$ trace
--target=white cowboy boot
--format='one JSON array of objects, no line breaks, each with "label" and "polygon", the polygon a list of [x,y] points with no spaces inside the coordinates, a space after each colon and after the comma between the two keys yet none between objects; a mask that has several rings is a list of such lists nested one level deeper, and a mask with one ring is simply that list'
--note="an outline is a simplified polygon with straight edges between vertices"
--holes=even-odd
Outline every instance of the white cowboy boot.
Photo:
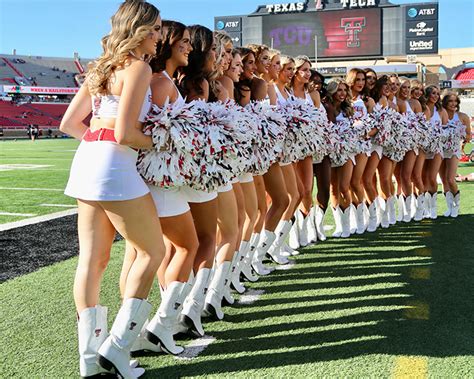
[{"label": "white cowboy boot", "polygon": [[265,256],[269,248],[276,238],[275,233],[267,230],[264,230],[261,237],[253,258],[252,262],[252,266],[255,272],[259,275],[266,275],[270,274],[273,270],[266,266],[262,263]]},{"label": "white cowboy boot", "polygon": [[282,245],[281,249],[280,249],[282,257],[283,256],[295,256],[300,254],[298,250],[293,250],[285,241]]},{"label": "white cowboy boot", "polygon": [[323,221],[324,220],[325,210],[318,206],[315,206],[315,217],[314,221],[316,228],[317,233],[317,237],[320,241],[324,241],[327,239],[326,238]]},{"label": "white cowboy boot", "polygon": [[223,294],[223,289],[225,285],[225,281],[231,266],[231,261],[225,261],[218,265],[214,272],[214,274],[209,285],[207,293],[205,299],[205,304],[203,313],[205,316],[212,317],[218,320],[222,320],[224,318],[224,314],[221,307]]},{"label": "white cowboy boot", "polygon": [[225,301],[229,304],[234,304],[234,299],[230,291],[231,287],[240,294],[244,293],[246,289],[240,281],[240,271],[241,271],[240,267],[242,264],[244,258],[242,255],[242,249],[241,251],[242,242],[241,242],[239,250],[234,253],[233,259],[231,263],[231,268],[228,274],[229,278],[226,278],[226,284],[224,287],[224,297]]},{"label": "white cowboy boot", "polygon": [[[97,304],[95,307],[90,307],[83,310],[78,317],[78,335],[80,362],[79,361],[80,373],[82,378],[98,376],[103,373],[109,372],[97,364],[97,352],[99,348],[108,336],[107,319],[107,308]],[[139,363],[135,360],[131,360],[129,365],[136,377],[142,376],[145,371],[143,368],[136,368]]]},{"label": "white cowboy boot", "polygon": [[381,224],[380,224],[382,228],[387,228],[390,226],[389,221],[389,208],[388,201],[387,201],[382,198],[380,198],[380,202],[382,211],[381,216]]},{"label": "white cowboy boot", "polygon": [[430,218],[433,219],[437,219],[437,193],[433,193],[435,194],[432,194],[430,202]]},{"label": "white cowboy boot", "polygon": [[423,218],[425,219],[430,218],[431,212],[431,208],[430,210],[431,204],[431,195],[429,192],[425,192],[424,197],[425,198],[424,203]]},{"label": "white cowboy boot", "polygon": [[373,199],[375,200],[370,204],[369,208],[369,221],[367,229],[368,232],[372,232],[376,231],[377,227],[377,199]]},{"label": "white cowboy boot", "polygon": [[357,225],[356,208],[354,204],[352,202],[349,207],[350,211],[349,216],[350,214],[350,219],[349,217],[350,223],[350,234],[354,234],[355,233],[357,229]]},{"label": "white cowboy boot", "polygon": [[310,241],[308,237],[308,231],[310,219],[310,215],[304,216],[301,211],[297,210],[297,213],[300,213],[301,221],[301,225],[299,225],[298,232],[298,238],[300,246],[301,247],[307,247]]},{"label": "white cowboy boot", "polygon": [[291,221],[280,221],[275,231],[275,233],[277,236],[275,240],[268,251],[267,254],[273,261],[279,264],[286,264],[289,262],[287,258],[281,255],[280,250],[283,243],[288,235],[290,231],[292,226]]},{"label": "white cowboy boot", "polygon": [[181,326],[180,331],[188,333],[196,337],[201,337],[204,335],[204,331],[201,320],[201,313],[204,306],[204,301],[206,293],[206,289],[209,282],[211,271],[209,268],[203,268],[198,271],[195,277],[194,283],[190,292],[183,304],[183,309],[179,318],[179,322]]},{"label": "white cowboy boot", "polygon": [[397,203],[398,207],[396,221],[399,222],[403,221],[404,213],[404,199],[402,194],[398,195],[397,196]]},{"label": "white cowboy boot", "polygon": [[295,213],[295,219],[291,231],[290,229],[289,240],[289,245],[292,249],[296,250],[300,248],[301,246],[299,239],[299,229],[302,225],[303,220],[303,216],[299,210],[298,209]]},{"label": "white cowboy boot", "polygon": [[357,207],[356,212],[356,222],[357,228],[356,233],[358,234],[362,234],[364,233],[366,229],[364,211],[364,203],[360,203]]},{"label": "white cowboy boot", "polygon": [[392,225],[396,224],[396,197],[394,196],[390,196],[387,200],[387,205],[389,209],[389,224]]},{"label": "white cowboy boot", "polygon": [[245,248],[244,253],[244,259],[241,267],[241,271],[242,277],[251,282],[254,282],[258,280],[258,275],[253,274],[252,264],[251,264],[259,239],[260,235],[257,233],[253,233],[249,242],[242,248]]},{"label": "white cowboy boot", "polygon": [[173,337],[179,314],[178,310],[181,304],[178,301],[181,293],[186,283],[175,281],[169,284],[165,290],[162,300],[157,312],[146,328],[147,332],[144,337],[150,342],[157,346],[160,346],[163,351],[169,354],[174,355],[181,354],[184,350],[184,348],[176,345]]},{"label": "white cowboy boot", "polygon": [[445,193],[445,197],[447,205],[447,210],[444,214],[444,217],[450,217],[452,212],[454,197],[453,193],[449,191]]},{"label": "white cowboy boot", "polygon": [[456,218],[457,218],[459,214],[460,204],[460,191],[458,191],[454,196],[453,200],[453,204],[451,213],[451,217]]},{"label": "white cowboy boot", "polygon": [[335,222],[335,230],[332,235],[332,236],[337,238],[340,237],[341,237],[342,231],[342,216],[343,214],[341,209],[338,204],[338,206],[336,208],[332,208],[334,220]]},{"label": "white cowboy boot", "polygon": [[425,197],[423,193],[420,193],[416,199],[416,207],[414,219],[416,221],[420,221],[423,219],[424,205],[424,201]]},{"label": "white cowboy boot", "polygon": [[403,222],[409,222],[411,221],[412,205],[412,199],[413,195],[409,195],[409,196],[405,198],[404,205],[404,211],[403,218]]},{"label": "white cowboy boot", "polygon": [[350,230],[350,220],[351,214],[350,216],[351,211],[351,207],[350,206],[346,208],[342,214],[342,232],[341,237],[343,238],[347,238],[351,235]]},{"label": "white cowboy boot", "polygon": [[97,361],[100,366],[107,370],[115,373],[125,379],[133,379],[137,378],[137,373],[130,366],[130,349],[138,336],[151,310],[152,306],[146,300],[134,298],[130,298],[125,300],[116,317],[109,336],[99,348],[97,356]]},{"label": "white cowboy boot", "polygon": [[307,217],[308,218],[309,218],[307,226],[307,236],[309,244],[313,244],[317,243],[318,238],[317,227],[316,229],[315,218],[316,208],[313,206],[310,211]]}]

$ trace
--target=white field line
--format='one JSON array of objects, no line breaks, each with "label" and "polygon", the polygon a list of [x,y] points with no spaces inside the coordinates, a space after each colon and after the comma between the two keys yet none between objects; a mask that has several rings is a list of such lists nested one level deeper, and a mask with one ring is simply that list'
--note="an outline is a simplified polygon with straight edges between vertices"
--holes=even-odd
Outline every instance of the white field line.
[{"label": "white field line", "polygon": [[334,225],[324,225],[324,230],[327,231],[332,230],[334,227]]},{"label": "white field line", "polygon": [[77,214],[77,208],[67,210],[46,215],[34,217],[29,219],[13,222],[2,224],[0,226],[0,232],[16,228],[34,224],[55,219],[58,218],[67,216]]},{"label": "white field line", "polygon": [[29,188],[11,187],[0,187],[0,190],[4,190],[21,191],[56,191],[60,192],[64,191],[64,189],[60,189],[44,188]]},{"label": "white field line", "polygon": [[1,164],[0,167],[0,171],[22,170],[39,170],[50,167],[53,167],[53,165],[46,165],[26,164]]},{"label": "white field line", "polygon": [[18,213],[4,212],[0,211],[0,216],[18,216],[29,217],[36,216],[36,214],[24,213]]},{"label": "white field line", "polygon": [[253,303],[259,299],[265,292],[264,290],[255,290],[251,289],[246,292],[246,293],[242,295],[238,301],[239,304],[243,304],[248,305]]},{"label": "white field line", "polygon": [[75,204],[48,204],[44,203],[46,204],[40,204],[40,206],[49,207],[61,207],[70,208],[78,206]]},{"label": "white field line", "polygon": [[184,352],[174,358],[180,360],[190,360],[197,357],[201,352],[205,350],[208,346],[216,340],[214,337],[206,335],[196,340],[191,341],[185,348]]}]

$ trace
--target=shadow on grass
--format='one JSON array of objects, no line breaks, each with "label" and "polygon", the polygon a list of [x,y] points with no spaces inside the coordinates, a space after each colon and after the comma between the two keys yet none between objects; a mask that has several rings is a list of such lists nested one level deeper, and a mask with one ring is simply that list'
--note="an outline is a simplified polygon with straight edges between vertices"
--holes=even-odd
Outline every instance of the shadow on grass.
[{"label": "shadow on grass", "polygon": [[[440,218],[419,223],[398,224],[388,229],[343,240],[329,240],[313,248],[307,248],[296,259],[296,265],[290,271],[278,271],[250,286],[265,290],[265,295],[253,305],[235,305],[223,322],[227,325],[212,331],[214,323],[208,324],[209,333],[217,338],[197,359],[160,368],[150,368],[146,373],[146,377],[192,376],[233,373],[240,371],[337,360],[372,354],[407,355],[436,357],[469,356],[474,354],[474,304],[472,300],[474,269],[474,257],[470,237],[474,228],[474,215],[464,215],[454,219]],[[219,357],[219,355],[242,353],[245,357]],[[255,326],[241,327],[246,322],[261,320]],[[353,253],[343,250],[357,248]],[[281,293],[277,299],[271,295]],[[287,282],[297,280],[298,284]]]}]

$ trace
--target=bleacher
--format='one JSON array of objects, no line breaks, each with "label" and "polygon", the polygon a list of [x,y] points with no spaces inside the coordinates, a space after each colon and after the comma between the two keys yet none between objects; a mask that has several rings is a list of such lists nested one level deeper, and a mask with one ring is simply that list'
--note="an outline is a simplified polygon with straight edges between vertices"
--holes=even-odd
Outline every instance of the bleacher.
[{"label": "bleacher", "polygon": [[81,74],[82,68],[86,68],[90,59],[81,60],[77,60],[73,58],[64,58],[42,57],[40,56],[34,57],[19,55],[0,54],[0,63],[7,63],[0,67],[0,84],[12,84],[8,79],[12,79],[16,76],[20,76],[25,78],[30,82],[26,85],[46,86],[53,87],[76,87],[77,85],[74,78],[76,74]]},{"label": "bleacher", "polygon": [[7,101],[0,101],[0,125],[5,129],[23,129],[31,124],[37,125],[41,128],[58,128],[62,117],[68,106],[68,104],[55,103],[47,104],[43,103],[17,104]]}]

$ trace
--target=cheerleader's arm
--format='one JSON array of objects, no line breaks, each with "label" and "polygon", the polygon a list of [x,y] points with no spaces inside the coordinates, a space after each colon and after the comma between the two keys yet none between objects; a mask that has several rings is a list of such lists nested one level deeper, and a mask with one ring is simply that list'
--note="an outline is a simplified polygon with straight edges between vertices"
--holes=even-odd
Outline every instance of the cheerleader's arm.
[{"label": "cheerleader's arm", "polygon": [[84,119],[90,114],[92,109],[91,98],[86,80],[78,92],[74,97],[67,109],[62,119],[59,127],[60,131],[69,135],[79,140],[81,140],[88,127],[84,122]]},{"label": "cheerleader's arm", "polygon": [[466,129],[466,133],[465,142],[467,143],[471,142],[472,132],[470,120],[469,116],[467,114],[460,112],[459,113],[459,117],[462,123],[465,125]]}]

